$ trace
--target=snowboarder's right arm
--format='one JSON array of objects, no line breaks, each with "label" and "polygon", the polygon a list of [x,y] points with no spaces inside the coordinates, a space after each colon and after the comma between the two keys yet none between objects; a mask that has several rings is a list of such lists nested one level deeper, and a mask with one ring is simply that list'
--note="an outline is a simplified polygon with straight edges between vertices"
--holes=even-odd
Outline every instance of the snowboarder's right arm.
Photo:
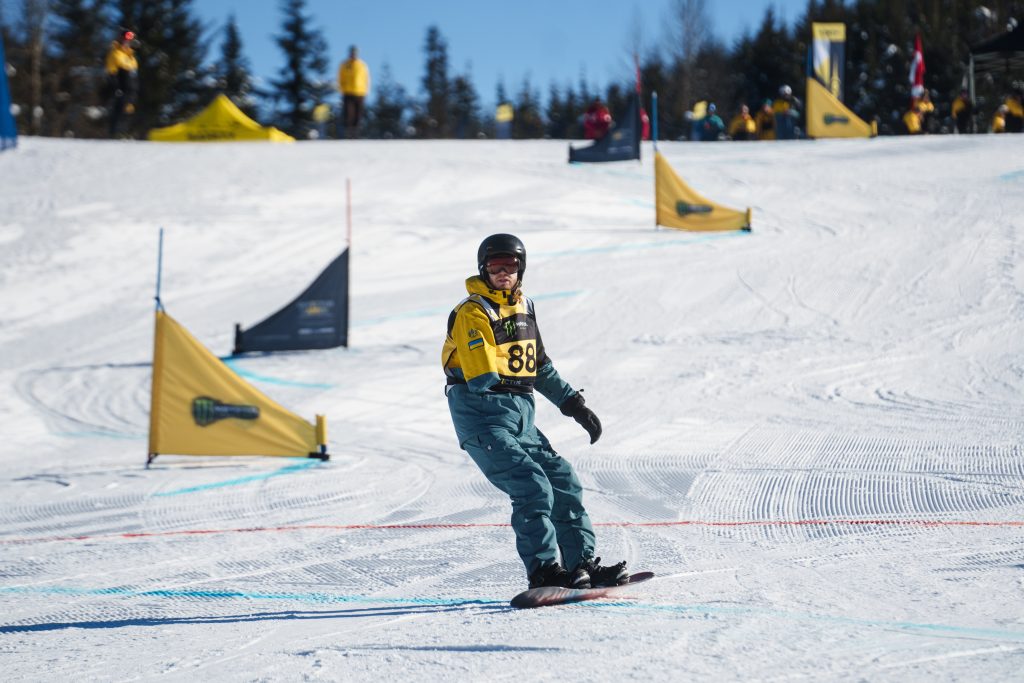
[{"label": "snowboarder's right arm", "polygon": [[478,303],[468,301],[459,306],[451,332],[451,337],[456,349],[456,355],[469,389],[476,393],[483,393],[500,381],[497,369],[495,338],[489,318]]}]

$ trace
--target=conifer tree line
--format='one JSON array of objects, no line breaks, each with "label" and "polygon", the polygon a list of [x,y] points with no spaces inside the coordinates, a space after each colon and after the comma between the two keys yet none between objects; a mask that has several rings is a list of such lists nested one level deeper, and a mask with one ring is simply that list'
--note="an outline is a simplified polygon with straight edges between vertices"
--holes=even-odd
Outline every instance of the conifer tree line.
[{"label": "conifer tree line", "polygon": [[[609,48],[604,62],[624,63],[621,79],[601,89],[581,77],[578,83],[548,83],[545,93],[527,77],[516,83],[498,82],[493,101],[514,105],[513,138],[582,138],[581,115],[596,95],[603,98],[613,114],[623,111],[634,88],[633,54],[637,52],[647,111],[651,111],[651,92],[658,91],[660,138],[671,139],[686,136],[686,113],[699,101],[715,102],[719,111],[729,116],[745,103],[753,110],[787,84],[802,100],[812,22],[844,22],[847,29],[844,102],[865,120],[878,120],[880,133],[896,132],[910,97],[908,75],[915,35],[921,34],[927,71],[925,81],[942,120],[964,81],[970,46],[1007,30],[1015,19],[1024,22],[1024,0],[810,0],[792,26],[787,26],[769,5],[755,28],[727,45],[714,35],[707,0],[673,0],[666,25],[669,30],[656,47]],[[7,54],[7,70],[20,133],[47,136],[102,137],[105,129],[104,56],[119,27],[129,27],[138,35],[139,90],[130,133],[141,138],[151,128],[176,122],[201,110],[218,92],[226,94],[247,113],[303,139],[313,130],[312,109],[320,102],[337,102],[335,78],[337,64],[329,63],[327,40],[304,0],[279,0],[280,22],[275,37],[281,60],[275,76],[260,86],[253,75],[235,17],[227,17],[221,26],[206,26],[197,18],[193,0],[9,0],[0,6],[0,26]],[[425,34],[423,78],[410,89],[394,80],[386,63],[374,73],[363,134],[376,138],[474,138],[494,136],[493,111],[484,111],[469,68],[454,70],[448,56],[448,43],[439,26],[430,26]],[[978,112],[987,117],[1023,73],[986,73],[978,83]]]}]

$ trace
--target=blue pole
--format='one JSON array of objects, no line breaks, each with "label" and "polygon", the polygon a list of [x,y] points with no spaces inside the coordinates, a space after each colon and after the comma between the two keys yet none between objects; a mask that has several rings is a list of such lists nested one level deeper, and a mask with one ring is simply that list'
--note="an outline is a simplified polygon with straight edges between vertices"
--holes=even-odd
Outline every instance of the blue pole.
[{"label": "blue pole", "polygon": [[658,96],[656,91],[652,93],[652,110],[653,108],[652,117],[652,138],[654,151],[657,152],[658,128]]},{"label": "blue pole", "polygon": [[161,226],[159,233],[158,260],[158,265],[156,285],[156,294],[155,298],[157,311],[162,310],[162,305],[160,297],[162,272],[162,263],[163,241],[164,230]]}]

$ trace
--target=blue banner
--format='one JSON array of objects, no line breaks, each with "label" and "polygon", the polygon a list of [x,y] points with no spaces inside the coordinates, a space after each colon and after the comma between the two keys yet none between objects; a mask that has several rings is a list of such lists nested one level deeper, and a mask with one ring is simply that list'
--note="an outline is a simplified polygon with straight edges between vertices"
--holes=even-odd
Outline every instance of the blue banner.
[{"label": "blue banner", "polygon": [[0,36],[0,151],[15,147],[17,143],[17,130],[11,110],[12,103],[7,76],[7,67],[2,36]]}]

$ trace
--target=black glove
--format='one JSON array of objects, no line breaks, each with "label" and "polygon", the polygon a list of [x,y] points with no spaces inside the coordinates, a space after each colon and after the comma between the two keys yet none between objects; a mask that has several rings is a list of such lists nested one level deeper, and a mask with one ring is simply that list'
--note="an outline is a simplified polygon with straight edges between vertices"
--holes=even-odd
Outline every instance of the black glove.
[{"label": "black glove", "polygon": [[589,409],[585,407],[585,401],[581,392],[577,392],[562,403],[560,409],[563,414],[571,417],[585,429],[590,436],[590,444],[595,443],[601,435],[602,431],[601,423],[595,414]]}]

